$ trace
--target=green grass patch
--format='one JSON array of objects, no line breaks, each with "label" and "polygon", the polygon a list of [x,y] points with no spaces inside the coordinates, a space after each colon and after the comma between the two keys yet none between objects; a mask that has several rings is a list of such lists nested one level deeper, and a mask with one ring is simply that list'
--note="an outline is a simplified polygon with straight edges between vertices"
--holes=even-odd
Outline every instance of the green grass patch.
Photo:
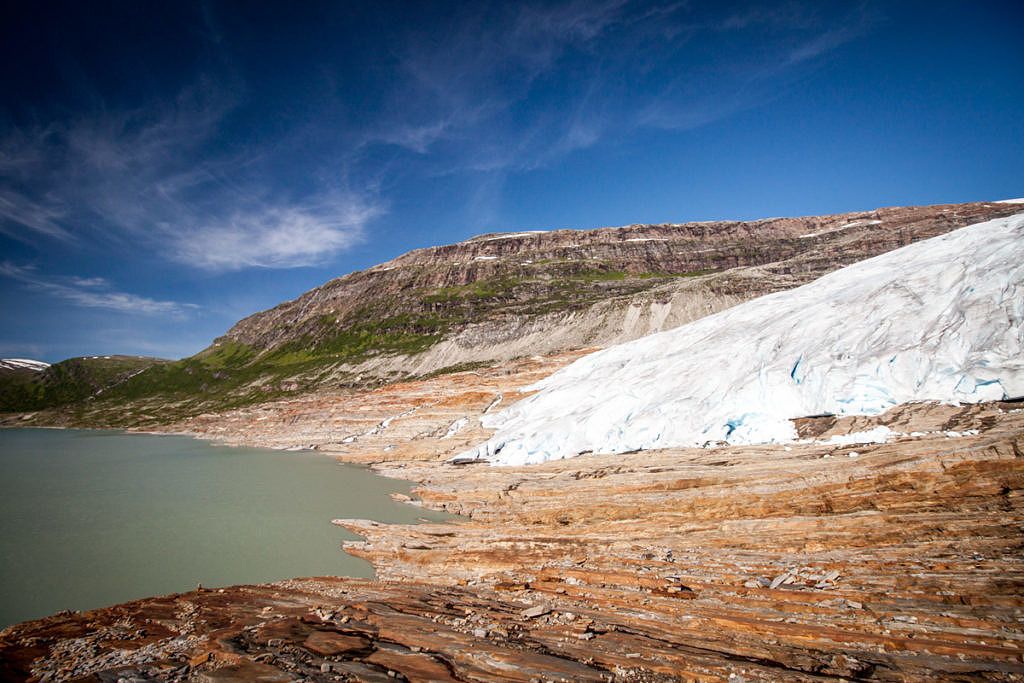
[{"label": "green grass patch", "polygon": [[457,302],[471,302],[510,296],[517,285],[521,284],[522,280],[510,277],[501,277],[482,280],[467,284],[440,288],[422,296],[421,301],[426,304],[439,304]]},{"label": "green grass patch", "polygon": [[411,379],[424,380],[455,373],[464,372],[490,367],[495,364],[495,361],[470,361],[466,362],[450,365],[428,373],[411,378]]}]

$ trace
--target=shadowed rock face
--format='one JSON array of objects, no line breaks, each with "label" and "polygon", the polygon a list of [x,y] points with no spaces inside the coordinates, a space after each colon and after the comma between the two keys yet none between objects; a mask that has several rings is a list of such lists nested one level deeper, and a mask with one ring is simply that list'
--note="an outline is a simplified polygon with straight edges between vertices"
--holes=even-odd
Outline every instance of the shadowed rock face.
[{"label": "shadowed rock face", "polygon": [[[440,460],[487,435],[478,420],[498,400],[513,401],[524,386],[574,359],[568,354],[394,385],[356,395],[323,393],[194,420],[199,433],[282,447],[298,438],[349,461],[374,463],[378,472],[420,481],[415,504],[461,513],[459,523],[392,526],[357,520],[336,521],[366,538],[345,548],[375,563],[380,581],[314,578],[149,599],[83,614],[62,614],[0,632],[0,675],[13,679],[51,674],[54,680],[110,680],[151,677],[160,680],[737,680],[1020,680],[1024,675],[1024,507],[1024,411],[1018,402],[955,407],[929,403],[901,406],[877,417],[800,419],[801,433],[815,442],[784,446],[665,450],[613,456],[588,456],[526,468],[453,467]],[[902,435],[891,443],[839,445],[828,441],[832,435],[866,431],[881,424]]]}]

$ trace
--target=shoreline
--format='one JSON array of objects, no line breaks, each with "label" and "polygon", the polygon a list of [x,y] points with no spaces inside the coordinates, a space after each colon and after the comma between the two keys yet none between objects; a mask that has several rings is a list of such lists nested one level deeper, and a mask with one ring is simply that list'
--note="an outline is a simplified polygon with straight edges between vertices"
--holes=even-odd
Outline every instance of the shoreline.
[{"label": "shoreline", "polygon": [[[384,479],[365,466],[349,465],[339,468],[336,460],[321,458],[319,453],[288,454],[264,448],[223,451],[208,439],[168,440],[154,437],[180,435],[131,433],[120,430],[39,430],[31,428],[6,432],[5,444],[7,507],[13,514],[5,526],[9,549],[20,546],[18,565],[5,562],[4,627],[63,608],[94,609],[153,594],[186,590],[198,584],[228,586],[244,582],[281,580],[295,576],[324,573],[363,578],[376,575],[370,563],[340,550],[343,542],[359,538],[329,525],[337,517],[364,516],[385,522],[411,524],[443,518],[424,509],[399,505],[417,483],[392,477]],[[203,554],[191,559],[180,552],[188,547],[211,549],[211,543],[237,549],[239,556],[257,560],[255,564]],[[33,509],[48,502],[51,490],[66,491],[71,486],[81,493],[69,497],[64,513]],[[44,558],[62,558],[57,566],[82,561],[82,570],[64,580],[59,570],[29,568]],[[274,509],[281,512],[281,522],[271,520],[266,531],[249,532],[250,515],[271,514]],[[153,496],[115,494],[111,501],[93,500],[91,490],[105,497],[110,486],[152,492]],[[20,531],[22,514],[34,517],[33,526],[46,533],[27,537]],[[110,572],[101,570],[106,556],[126,558],[121,569]],[[221,543],[204,528],[177,530],[180,523],[201,525],[229,535]],[[55,485],[24,486],[38,477],[53,474]],[[265,488],[246,513],[245,492]],[[270,478],[240,472],[250,462],[257,473],[278,473]],[[153,543],[137,534],[154,530]],[[296,500],[292,492],[306,491],[307,500]],[[179,474],[180,478],[162,484],[161,478]],[[104,532],[123,515],[125,523]],[[155,509],[164,520],[146,518]],[[88,539],[92,533],[103,534],[93,542]],[[295,538],[279,533],[286,528]],[[277,480],[282,486],[262,483]]]},{"label": "shoreline", "polygon": [[[498,396],[511,403],[520,389],[568,359],[385,387],[354,397],[323,394],[232,411],[192,422],[202,440],[260,447],[295,441],[317,444],[316,452],[370,467],[376,474],[411,481],[420,507],[462,514],[460,522],[392,526],[358,519],[335,522],[364,539],[343,544],[346,551],[374,565],[375,582],[320,577],[154,598],[81,615],[55,616],[6,631],[0,653],[30,666],[31,638],[44,638],[54,648],[70,633],[87,639],[127,621],[148,632],[131,646],[157,648],[140,664],[117,646],[104,646],[107,660],[83,653],[65,661],[82,676],[113,660],[143,672],[179,671],[162,679],[220,672],[302,675],[424,676],[427,670],[454,680],[512,675],[521,679],[652,680],[659,677],[727,680],[731,675],[753,680],[848,678],[1024,677],[1024,631],[1015,615],[1024,613],[1024,457],[1024,415],[1017,405],[907,404],[876,418],[812,419],[803,424],[817,442],[775,446],[647,451],[624,456],[592,455],[522,468],[443,466],[449,454],[487,437],[478,420]],[[929,432],[924,436],[871,444],[828,443],[829,435],[862,432],[883,423],[898,432]],[[237,635],[194,642],[181,639],[207,633],[204,620]],[[465,417],[467,425],[449,437],[450,426]],[[194,616],[166,617],[188,607]]]}]

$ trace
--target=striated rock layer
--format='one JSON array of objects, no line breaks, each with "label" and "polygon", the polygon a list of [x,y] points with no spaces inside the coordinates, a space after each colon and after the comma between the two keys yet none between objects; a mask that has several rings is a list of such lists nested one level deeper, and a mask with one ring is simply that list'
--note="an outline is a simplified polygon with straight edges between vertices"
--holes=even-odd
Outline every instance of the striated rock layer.
[{"label": "striated rock layer", "polygon": [[[421,482],[415,504],[461,513],[460,523],[392,526],[357,520],[336,521],[366,538],[345,549],[376,564],[379,581],[318,578],[155,598],[82,614],[63,614],[0,632],[0,674],[11,680],[129,680],[567,680],[1024,680],[1024,405],[1015,402],[953,407],[931,403],[900,406],[880,416],[796,420],[803,444],[666,450],[623,455],[583,457],[525,468],[444,465],[444,458],[485,436],[479,417],[574,357],[568,354],[387,387],[353,397],[312,396],[190,421],[192,431],[230,441],[293,447],[297,437],[345,460],[372,463],[380,472]],[[833,436],[867,431],[881,424],[900,436],[886,444],[842,443]]]},{"label": "striated rock layer", "polygon": [[[632,226],[591,230],[557,230],[483,235],[457,244],[415,250],[382,264],[331,281],[292,300],[239,321],[217,344],[242,344],[265,353],[295,348],[310,349],[343,360],[337,378],[403,378],[466,363],[503,361],[524,355],[619,343],[682,324],[764,294],[793,288],[852,263],[971,224],[1022,212],[1020,204],[978,202],[962,204],[888,208],[827,216]],[[382,347],[380,355],[336,354],[352,335],[363,335]]]}]

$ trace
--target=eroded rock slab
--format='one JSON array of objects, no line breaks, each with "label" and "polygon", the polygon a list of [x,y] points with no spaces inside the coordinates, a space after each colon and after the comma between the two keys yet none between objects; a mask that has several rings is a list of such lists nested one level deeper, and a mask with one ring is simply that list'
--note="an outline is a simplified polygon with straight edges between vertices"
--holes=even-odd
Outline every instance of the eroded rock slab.
[{"label": "eroded rock slab", "polygon": [[[505,368],[375,390],[355,399],[265,405],[268,426],[251,432],[263,443],[299,431],[319,448],[350,461],[371,462],[382,473],[419,481],[415,503],[464,515],[457,523],[394,526],[356,520],[338,520],[365,539],[345,547],[376,564],[379,581],[315,578],[149,599],[84,614],[62,614],[0,632],[0,672],[5,679],[68,680],[622,680],[1024,680],[1024,411],[1020,404],[902,406],[876,418],[821,419],[806,442],[784,446],[665,450],[614,456],[594,455],[527,468],[455,467],[442,462],[464,440],[480,439],[479,415],[568,358],[521,360]],[[204,427],[243,442],[244,413],[206,417]],[[881,426],[894,432],[889,443],[835,443],[831,437]]]}]

